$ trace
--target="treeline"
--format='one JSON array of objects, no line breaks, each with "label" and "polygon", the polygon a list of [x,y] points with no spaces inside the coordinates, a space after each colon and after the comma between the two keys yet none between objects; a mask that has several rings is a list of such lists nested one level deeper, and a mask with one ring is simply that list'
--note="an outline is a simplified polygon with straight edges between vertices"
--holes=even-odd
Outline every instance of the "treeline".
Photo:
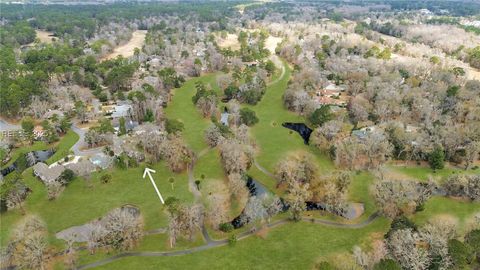
[{"label": "treeline", "polygon": [[73,9],[69,6],[57,5],[53,6],[33,5],[0,5],[0,9],[3,11],[0,18],[13,23],[20,21],[25,22],[26,19],[30,19],[28,23],[33,28],[45,29],[54,32],[55,36],[79,39],[91,38],[95,33],[96,28],[101,25],[124,20],[130,20],[140,19],[151,16],[167,15],[174,15],[185,16],[194,12],[198,17],[199,21],[212,21],[225,22],[225,17],[231,17],[234,13],[234,6],[243,3],[242,1],[228,2],[195,2],[170,3],[164,3],[160,4],[156,3],[122,3],[104,6],[92,5],[77,6]]}]

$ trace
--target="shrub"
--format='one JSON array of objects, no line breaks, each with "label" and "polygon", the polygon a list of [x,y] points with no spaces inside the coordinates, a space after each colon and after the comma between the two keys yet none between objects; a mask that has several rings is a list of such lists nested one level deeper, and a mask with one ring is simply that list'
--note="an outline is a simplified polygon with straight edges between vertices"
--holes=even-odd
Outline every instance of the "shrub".
[{"label": "shrub", "polygon": [[376,270],[402,270],[402,269],[399,264],[395,261],[391,259],[383,259],[374,265],[373,269]]},{"label": "shrub", "polygon": [[170,134],[175,133],[182,132],[184,129],[184,125],[181,121],[174,119],[166,119],[165,124],[166,131]]},{"label": "shrub", "polygon": [[235,245],[237,241],[238,240],[236,235],[234,234],[233,234],[228,238],[228,242],[230,246],[235,246]]},{"label": "shrub", "polygon": [[105,174],[103,175],[102,175],[100,179],[101,183],[105,184],[109,183],[112,179],[112,175],[110,174]]},{"label": "shrub", "polygon": [[234,227],[233,226],[230,222],[228,222],[220,224],[219,229],[223,232],[229,232],[233,231]]},{"label": "shrub", "polygon": [[248,108],[242,108],[240,111],[241,122],[248,126],[251,126],[257,123],[258,123],[259,120],[256,115],[255,111],[252,110]]},{"label": "shrub", "polygon": [[71,170],[69,169],[65,169],[61,174],[59,178],[61,183],[65,185],[69,184],[73,179],[75,177],[75,173]]},{"label": "shrub", "polygon": [[471,263],[474,257],[473,256],[474,254],[472,248],[459,241],[455,239],[451,239],[448,243],[448,251],[451,257],[453,262],[457,269],[461,269],[466,268],[467,265]]}]

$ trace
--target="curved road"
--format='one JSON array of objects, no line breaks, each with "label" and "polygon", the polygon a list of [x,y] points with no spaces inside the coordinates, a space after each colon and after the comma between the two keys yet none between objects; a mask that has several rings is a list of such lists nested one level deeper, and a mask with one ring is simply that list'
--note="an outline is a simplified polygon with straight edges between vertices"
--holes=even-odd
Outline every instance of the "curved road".
[{"label": "curved road", "polygon": [[74,153],[75,155],[80,156],[89,156],[94,155],[103,151],[103,147],[99,147],[86,150],[81,150],[81,148],[85,147],[85,135],[86,131],[84,129],[78,128],[74,123],[71,128],[72,130],[73,131],[79,135],[79,140],[73,145],[71,149]]}]

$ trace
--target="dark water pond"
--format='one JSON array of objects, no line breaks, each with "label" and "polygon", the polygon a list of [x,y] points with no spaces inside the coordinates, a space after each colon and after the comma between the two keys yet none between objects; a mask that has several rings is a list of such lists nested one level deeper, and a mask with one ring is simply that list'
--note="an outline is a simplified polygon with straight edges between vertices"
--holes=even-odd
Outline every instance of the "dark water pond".
[{"label": "dark water pond", "polygon": [[286,123],[282,123],[282,126],[289,129],[293,130],[300,134],[304,141],[304,144],[308,145],[309,143],[310,136],[313,130],[303,123],[294,123],[284,122]]},{"label": "dark water pond", "polygon": [[[268,190],[260,183],[249,176],[246,177],[248,177],[246,183],[246,185],[249,191],[249,195],[250,197],[255,196],[262,196],[268,193]],[[244,210],[242,210],[241,214],[232,220],[231,223],[235,229],[243,227],[243,226],[249,222],[248,218],[244,215]]]}]

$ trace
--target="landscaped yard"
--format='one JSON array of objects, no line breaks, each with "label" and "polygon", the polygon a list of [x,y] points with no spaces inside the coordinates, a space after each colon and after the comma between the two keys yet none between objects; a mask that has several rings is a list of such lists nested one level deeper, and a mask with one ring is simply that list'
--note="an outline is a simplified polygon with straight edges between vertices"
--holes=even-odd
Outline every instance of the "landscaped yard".
[{"label": "landscaped yard", "polygon": [[[54,233],[72,226],[80,225],[102,216],[114,208],[127,204],[132,204],[138,206],[143,214],[146,230],[164,227],[168,224],[164,209],[155,192],[150,181],[142,178],[144,166],[126,170],[113,169],[108,171],[112,176],[112,181],[107,184],[102,184],[99,179],[101,175],[108,172],[94,173],[91,177],[91,188],[85,180],[78,178],[68,185],[60,197],[52,201],[47,200],[47,190],[42,183],[32,175],[32,169],[28,169],[24,173],[26,183],[33,191],[26,200],[25,207],[28,214],[36,214],[46,222],[52,241]],[[162,162],[154,166],[156,173],[152,174],[164,198],[172,196],[188,201],[192,201],[192,196],[188,190],[187,174],[173,175]],[[21,215],[19,210],[2,213],[1,243],[5,244],[11,231],[14,227],[14,223],[20,219]],[[168,179],[172,175],[175,179],[174,190],[172,190]]]}]

